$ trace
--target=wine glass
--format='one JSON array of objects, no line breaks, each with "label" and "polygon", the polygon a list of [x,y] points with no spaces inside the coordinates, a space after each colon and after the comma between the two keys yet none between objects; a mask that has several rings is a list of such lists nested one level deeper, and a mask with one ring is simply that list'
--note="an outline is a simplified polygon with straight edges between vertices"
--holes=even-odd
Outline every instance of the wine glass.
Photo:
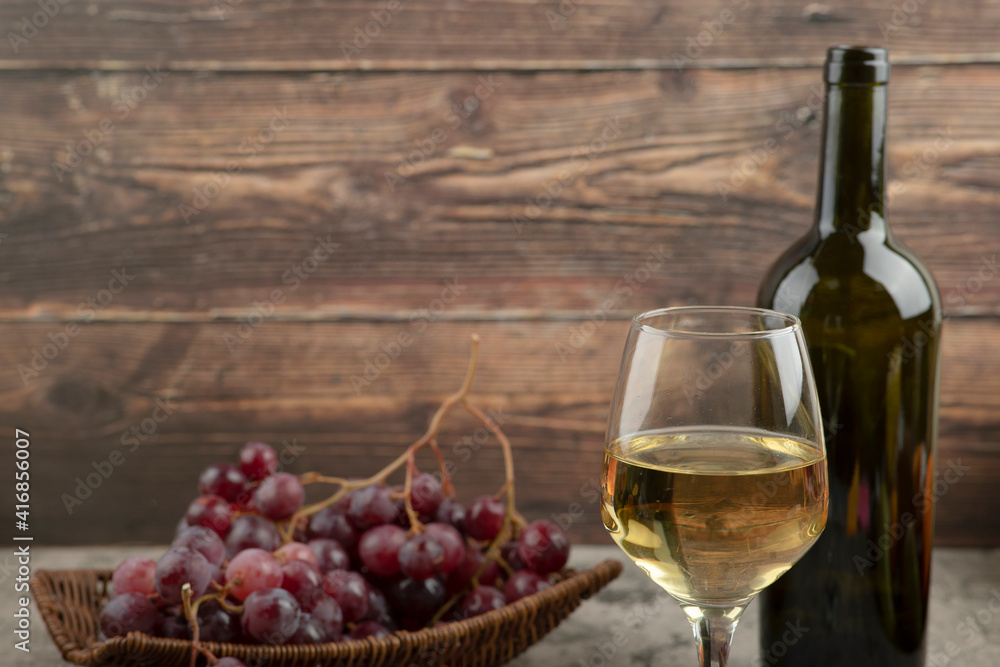
[{"label": "wine glass", "polygon": [[735,626],[747,604],[799,560],[819,536],[826,524],[828,491],[825,450],[815,384],[800,324],[795,316],[764,309],[733,307],[678,307],[638,314],[632,321],[611,406],[602,474],[602,515],[606,527],[622,550],[678,601],[693,627],[701,667],[725,667]]}]

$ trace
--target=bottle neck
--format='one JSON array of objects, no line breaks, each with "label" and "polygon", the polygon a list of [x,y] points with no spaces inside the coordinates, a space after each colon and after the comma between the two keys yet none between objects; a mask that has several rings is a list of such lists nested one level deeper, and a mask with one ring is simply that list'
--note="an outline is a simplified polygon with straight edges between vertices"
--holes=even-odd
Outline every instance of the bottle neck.
[{"label": "bottle neck", "polygon": [[883,84],[832,84],[827,85],[820,170],[820,183],[816,212],[816,228],[822,238],[839,233],[884,238],[889,234],[885,216],[885,138],[887,107],[887,86]]}]

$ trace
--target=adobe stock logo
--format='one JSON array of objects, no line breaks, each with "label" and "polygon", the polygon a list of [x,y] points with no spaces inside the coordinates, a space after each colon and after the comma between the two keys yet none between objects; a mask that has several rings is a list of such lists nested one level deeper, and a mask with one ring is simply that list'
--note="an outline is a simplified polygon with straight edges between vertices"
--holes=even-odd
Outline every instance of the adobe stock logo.
[{"label": "adobe stock logo", "polygon": [[[706,49],[710,48],[718,38],[724,34],[726,27],[731,25],[736,21],[737,15],[733,10],[726,8],[721,11],[716,19],[708,20],[702,22],[703,29],[696,34],[687,38],[684,54],[676,50],[672,54],[672,59],[675,67],[680,73],[685,67],[701,57]],[[731,0],[737,11],[742,11],[749,6],[751,0]]]},{"label": "adobe stock logo", "polygon": [[43,29],[60,11],[70,0],[36,0],[40,10],[35,12],[30,19],[26,16],[22,16],[20,27],[15,25],[19,33],[8,32],[7,37],[15,54],[19,54],[20,46],[25,44],[37,35],[39,30]]},{"label": "adobe stock logo", "polygon": [[378,37],[384,28],[388,28],[393,21],[393,17],[402,11],[407,0],[388,0],[384,8],[370,11],[371,20],[367,21],[363,26],[355,26],[353,34],[353,40],[351,44],[341,41],[339,45],[345,60],[349,62],[355,57],[360,55],[363,50],[371,44],[372,40]]}]

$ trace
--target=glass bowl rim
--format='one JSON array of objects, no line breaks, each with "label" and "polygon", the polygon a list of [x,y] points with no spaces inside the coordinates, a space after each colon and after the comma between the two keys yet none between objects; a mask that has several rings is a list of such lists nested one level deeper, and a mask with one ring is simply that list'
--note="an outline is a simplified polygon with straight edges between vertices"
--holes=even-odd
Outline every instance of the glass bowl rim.
[{"label": "glass bowl rim", "polygon": [[[746,339],[769,338],[791,334],[793,335],[801,331],[801,320],[792,314],[765,308],[738,306],[696,306],[675,306],[656,309],[637,314],[632,319],[631,328],[650,334],[671,338],[713,338]],[[686,330],[656,326],[646,323],[647,320],[683,311],[696,312],[726,312],[747,315],[755,314],[760,316],[774,317],[787,323],[777,328],[748,331],[715,332]]]}]

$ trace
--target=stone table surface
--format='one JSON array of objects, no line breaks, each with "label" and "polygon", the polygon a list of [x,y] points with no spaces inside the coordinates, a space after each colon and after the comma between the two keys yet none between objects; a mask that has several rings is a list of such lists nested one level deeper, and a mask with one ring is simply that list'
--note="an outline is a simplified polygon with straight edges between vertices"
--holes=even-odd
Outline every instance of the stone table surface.
[{"label": "stone table surface", "polygon": [[[678,606],[614,546],[574,546],[571,566],[582,569],[609,558],[625,561],[624,573],[599,595],[584,604],[559,627],[512,663],[512,667],[695,667],[696,659],[690,629]],[[1000,550],[936,549],[934,556],[928,666],[1000,667]],[[0,561],[0,588],[3,592],[0,613],[0,665],[7,667],[54,667],[64,664],[35,608],[32,604],[30,654],[15,649],[14,616],[19,593],[15,593],[17,561],[10,551]],[[164,552],[162,547],[109,546],[105,547],[32,547],[31,570],[110,568],[128,556],[139,555],[155,557]],[[737,630],[729,666],[733,667],[764,665],[756,648],[757,611],[753,603],[744,615]]]}]

